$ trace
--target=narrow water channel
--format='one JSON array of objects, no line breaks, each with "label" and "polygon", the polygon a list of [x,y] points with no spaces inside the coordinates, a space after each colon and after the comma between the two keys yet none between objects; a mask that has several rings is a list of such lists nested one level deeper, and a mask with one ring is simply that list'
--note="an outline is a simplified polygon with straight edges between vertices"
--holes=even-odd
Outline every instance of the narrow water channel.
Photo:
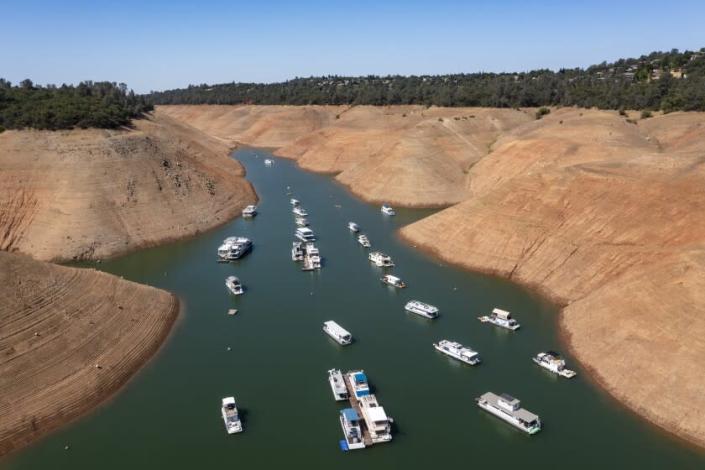
[{"label": "narrow water channel", "polygon": [[[595,387],[572,356],[566,358],[579,374],[574,380],[560,379],[532,364],[531,357],[539,351],[561,348],[557,333],[557,310],[550,304],[509,282],[448,267],[398,241],[396,229],[430,213],[416,210],[399,210],[397,217],[384,217],[377,207],[358,201],[329,177],[301,171],[293,162],[278,159],[270,169],[262,161],[271,154],[256,148],[236,152],[260,198],[259,215],[253,220],[240,219],[191,240],[142,251],[95,266],[110,273],[175,292],[185,305],[183,315],[165,348],[112,401],[84,419],[1,462],[1,468],[16,469],[235,468],[432,468],[439,464],[504,468],[704,468],[705,454],[644,422]],[[396,422],[393,442],[343,454],[337,445],[342,436],[337,412],[344,406],[332,400],[326,370],[364,368],[381,403]],[[507,392],[522,400],[522,406],[542,417],[544,430],[531,438],[475,407],[474,398],[487,391]],[[294,226],[287,185],[307,209],[325,264],[320,272],[305,273],[289,257]],[[358,223],[376,248],[391,255],[398,266],[392,271],[404,279],[410,287],[398,292],[379,283],[382,270],[369,264],[366,253],[346,227],[350,219]],[[431,343],[444,338],[456,340],[479,351],[484,362],[478,367],[464,366],[436,352]],[[255,244],[252,254],[233,264],[216,264],[215,249],[229,235],[248,236]],[[234,394],[243,413],[244,434],[227,436],[220,414],[220,398]],[[476,319],[496,306],[510,310],[523,327],[517,332],[504,331]],[[321,332],[323,321],[335,320],[354,334],[355,343],[342,349]],[[408,299],[417,299],[439,306],[442,316],[433,322],[404,312],[403,307]],[[225,290],[224,279],[235,273],[247,287],[245,295],[234,299]],[[240,310],[236,317],[225,314],[230,307]]]}]

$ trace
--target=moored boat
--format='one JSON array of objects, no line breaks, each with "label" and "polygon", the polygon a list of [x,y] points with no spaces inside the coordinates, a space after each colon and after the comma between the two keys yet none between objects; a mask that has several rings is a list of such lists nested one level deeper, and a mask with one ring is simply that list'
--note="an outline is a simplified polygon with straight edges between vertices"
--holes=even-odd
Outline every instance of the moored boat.
[{"label": "moored boat", "polygon": [[348,227],[350,231],[355,233],[359,232],[359,225],[352,221],[348,223]]},{"label": "moored boat", "polygon": [[226,278],[225,284],[228,289],[232,294],[236,295],[240,295],[244,293],[244,288],[240,280],[235,276],[230,276]]},{"label": "moored boat", "polygon": [[308,215],[308,214],[303,207],[299,206],[295,206],[292,210],[293,213],[298,216],[304,217]]},{"label": "moored boat", "polygon": [[472,365],[478,365],[481,361],[479,354],[470,348],[463,346],[462,344],[445,339],[433,344],[435,349],[444,354],[467,364]]},{"label": "moored boat", "polygon": [[392,440],[391,427],[391,420],[387,415],[383,407],[379,404],[375,395],[369,394],[359,398],[358,402],[361,413],[371,440],[374,444],[379,443],[388,442]]},{"label": "moored boat", "polygon": [[295,217],[295,223],[297,226],[298,227],[306,227],[309,225],[308,220],[304,217]]},{"label": "moored boat", "polygon": [[300,201],[294,198],[291,198],[290,200],[290,204],[293,206],[298,206],[300,203]]},{"label": "moored boat", "polygon": [[298,241],[294,241],[292,245],[291,255],[292,259],[292,261],[303,261],[305,254],[303,246],[303,242]]},{"label": "moored boat", "polygon": [[236,260],[246,255],[252,248],[252,242],[249,238],[233,236],[226,238],[220,246],[217,251],[218,256],[220,261],[231,261]]},{"label": "moored boat", "polygon": [[388,255],[384,253],[378,251],[374,251],[369,253],[368,258],[372,263],[379,267],[393,267],[394,265],[392,258]]},{"label": "moored boat", "polygon": [[222,399],[221,411],[225,426],[228,434],[238,433],[243,431],[242,425],[234,397],[227,397]]},{"label": "moored boat", "polygon": [[416,300],[410,300],[405,306],[405,310],[408,312],[417,314],[426,318],[433,319],[437,318],[439,315],[439,309],[432,305]]},{"label": "moored boat", "polygon": [[402,280],[398,277],[393,275],[387,274],[380,279],[382,283],[386,284],[393,287],[400,288],[404,288],[407,286],[406,285],[403,280]]},{"label": "moored boat", "polygon": [[253,205],[247,205],[242,211],[242,216],[246,218],[251,218],[257,215],[257,206]]},{"label": "moored boat", "polygon": [[372,247],[371,246],[371,244],[367,236],[363,234],[362,234],[357,237],[358,243],[360,243],[363,247],[368,248]]},{"label": "moored boat", "polygon": [[346,330],[334,321],[326,321],[323,325],[323,331],[327,334],[339,344],[344,346],[351,344],[353,339],[351,333]]},{"label": "moored boat", "polygon": [[342,372],[338,369],[332,369],[328,371],[328,378],[335,401],[343,401],[348,399],[349,395],[347,388],[344,381]]},{"label": "moored boat", "polygon": [[565,360],[557,352],[551,351],[541,352],[531,359],[536,363],[536,364],[553,373],[565,378],[572,378],[577,375],[575,371],[567,369],[565,366]]},{"label": "moored boat", "polygon": [[476,399],[478,406],[505,421],[511,424],[515,427],[529,434],[534,434],[540,431],[542,425],[539,416],[520,407],[520,400],[506,394],[497,395],[491,392],[487,392]]},{"label": "moored boat", "polygon": [[340,446],[345,450],[353,450],[365,448],[365,445],[362,432],[362,419],[354,408],[347,408],[340,411],[340,422],[344,433],[345,441],[345,446]]},{"label": "moored boat", "polygon": [[392,216],[396,215],[396,213],[394,209],[390,206],[386,204],[383,204],[381,208],[381,212],[386,215]]},{"label": "moored boat", "polygon": [[346,374],[348,380],[351,386],[354,395],[356,399],[371,394],[370,389],[367,377],[363,370],[354,370],[356,371],[351,371]]},{"label": "moored boat", "polygon": [[311,242],[316,240],[315,233],[310,228],[306,227],[298,227],[295,232],[295,237],[304,242]]},{"label": "moored boat", "polygon": [[512,317],[510,312],[498,308],[494,308],[492,312],[489,316],[482,316],[477,318],[483,322],[488,322],[500,327],[514,331],[520,328],[520,324]]}]

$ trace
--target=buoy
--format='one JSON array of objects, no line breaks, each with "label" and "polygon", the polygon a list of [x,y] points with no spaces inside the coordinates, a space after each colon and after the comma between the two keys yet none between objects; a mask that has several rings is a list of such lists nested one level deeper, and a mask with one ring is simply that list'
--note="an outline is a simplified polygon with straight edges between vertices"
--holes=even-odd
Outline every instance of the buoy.
[{"label": "buoy", "polygon": [[65,451],[67,451],[71,448],[70,447],[69,445],[65,445],[64,448]]},{"label": "buoy", "polygon": [[228,346],[227,349],[227,351],[231,351],[231,347]]}]

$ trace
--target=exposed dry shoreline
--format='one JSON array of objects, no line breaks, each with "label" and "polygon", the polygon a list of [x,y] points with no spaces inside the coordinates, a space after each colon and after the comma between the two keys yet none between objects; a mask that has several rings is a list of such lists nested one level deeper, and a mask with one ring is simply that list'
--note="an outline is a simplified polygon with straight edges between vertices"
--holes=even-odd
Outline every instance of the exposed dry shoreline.
[{"label": "exposed dry shoreline", "polygon": [[534,288],[562,306],[560,331],[574,353],[608,392],[632,410],[666,430],[699,445],[705,445],[705,366],[700,359],[705,356],[705,189],[705,113],[675,113],[633,123],[611,111],[558,109],[537,122],[532,111],[408,107],[166,106],[159,110],[226,141],[277,148],[276,155],[295,159],[303,169],[337,174],[335,178],[364,200],[407,206],[448,208],[401,229],[401,237],[413,245],[431,251],[446,262],[507,278]]},{"label": "exposed dry shoreline", "polygon": [[145,247],[193,236],[233,219],[245,205],[257,201],[253,188],[245,179],[242,166],[229,157],[229,145],[158,113],[151,118],[136,121],[134,130],[6,131],[0,135],[0,297],[4,300],[0,306],[0,457],[85,414],[107,399],[153,356],[170,332],[178,314],[178,301],[173,295],[159,289],[143,286],[94,270],[61,267],[39,260],[54,261],[107,258]]}]

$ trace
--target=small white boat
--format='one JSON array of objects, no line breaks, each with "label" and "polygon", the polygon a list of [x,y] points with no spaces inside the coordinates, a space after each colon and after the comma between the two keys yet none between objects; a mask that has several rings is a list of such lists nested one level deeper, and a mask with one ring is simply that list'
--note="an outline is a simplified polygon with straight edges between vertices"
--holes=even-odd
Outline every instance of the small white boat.
[{"label": "small white boat", "polygon": [[295,237],[304,242],[311,242],[316,240],[315,233],[310,228],[304,227],[298,227],[295,232]]},{"label": "small white boat", "polygon": [[251,218],[257,215],[257,206],[253,205],[247,205],[242,211],[242,216],[246,218]]},{"label": "small white boat", "polygon": [[382,283],[398,288],[405,288],[406,284],[398,277],[393,275],[387,274],[380,279]]},{"label": "small white boat", "polygon": [[227,397],[222,399],[222,405],[221,410],[226,429],[228,434],[232,434],[242,432],[243,428],[240,420],[238,411],[234,397]]},{"label": "small white boat", "polygon": [[511,424],[515,427],[529,434],[534,434],[540,431],[542,426],[539,416],[532,413],[520,407],[520,400],[506,394],[497,395],[491,392],[487,392],[476,399],[478,406],[505,421]]},{"label": "small white boat", "polygon": [[305,227],[309,225],[309,224],[306,218],[302,217],[295,217],[295,224],[299,227]]},{"label": "small white boat", "polygon": [[352,340],[352,335],[338,324],[333,321],[326,321],[323,325],[323,331],[327,334],[338,343],[343,346],[351,344]]},{"label": "small white boat", "polygon": [[368,258],[372,263],[379,267],[393,267],[394,264],[390,256],[378,251],[374,251],[368,254]]},{"label": "small white boat", "polygon": [[366,248],[370,248],[371,246],[371,244],[367,236],[363,234],[360,234],[357,239],[360,244],[364,247]]},{"label": "small white boat", "polygon": [[551,351],[541,352],[531,359],[538,365],[557,375],[566,378],[572,378],[577,375],[575,371],[567,369],[565,366],[565,360],[557,352]]},{"label": "small white boat", "polygon": [[382,213],[389,216],[393,216],[397,214],[396,213],[394,209],[390,206],[385,204],[386,205],[382,205],[381,210]]},{"label": "small white boat", "polygon": [[494,308],[492,312],[489,316],[482,316],[477,318],[482,322],[488,322],[500,327],[514,331],[520,328],[519,324],[516,320],[512,318],[510,312],[498,308]]},{"label": "small white boat", "polygon": [[340,411],[340,421],[344,434],[344,447],[343,445],[343,441],[341,441],[341,447],[345,450],[353,450],[365,448],[361,425],[362,419],[354,408],[347,408]]},{"label": "small white boat", "polygon": [[307,216],[309,214],[300,206],[295,206],[292,210],[293,213],[298,216],[303,217]]},{"label": "small white boat", "polygon": [[359,225],[352,221],[348,223],[348,227],[351,232],[355,233],[359,232]]},{"label": "small white boat", "polygon": [[269,167],[273,166],[274,163],[273,160],[269,159],[265,159],[264,162],[265,166]]},{"label": "small white boat", "polygon": [[359,399],[360,397],[370,395],[371,391],[369,385],[366,375],[363,370],[357,370],[346,373],[347,379],[350,384],[355,397]]},{"label": "small white boat", "polygon": [[447,340],[443,340],[433,344],[435,349],[442,353],[467,364],[472,365],[478,365],[481,361],[479,354],[470,348],[466,347],[459,343]]},{"label": "small white boat", "polygon": [[225,284],[228,289],[232,294],[236,295],[240,295],[244,293],[244,289],[242,284],[240,280],[235,276],[230,276],[226,279]]},{"label": "small white boat", "polygon": [[300,203],[300,201],[296,199],[292,198],[290,200],[290,204],[293,206],[298,206]]},{"label": "small white boat", "polygon": [[338,369],[332,369],[328,371],[328,378],[335,401],[343,401],[349,399],[349,394],[346,386],[344,381],[342,372]]},{"label": "small white boat", "polygon": [[303,261],[305,253],[303,247],[303,243],[299,241],[294,241],[292,245],[291,255],[292,259],[292,261]]},{"label": "small white boat", "polygon": [[437,318],[439,315],[439,309],[432,305],[416,300],[410,300],[405,306],[405,310],[408,312],[417,314],[426,318],[433,319]]}]

